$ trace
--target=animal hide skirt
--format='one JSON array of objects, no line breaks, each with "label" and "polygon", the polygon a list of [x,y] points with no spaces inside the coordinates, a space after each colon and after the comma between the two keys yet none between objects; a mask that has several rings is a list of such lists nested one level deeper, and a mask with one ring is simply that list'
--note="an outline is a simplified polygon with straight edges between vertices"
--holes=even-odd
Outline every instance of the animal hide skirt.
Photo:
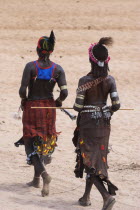
[{"label": "animal hide skirt", "polygon": [[106,182],[108,186],[108,192],[112,195],[116,195],[116,191],[119,189],[108,179],[108,166],[107,162],[108,148],[110,132],[110,118],[107,118],[100,114],[100,118],[94,118],[94,115],[89,112],[90,113],[85,113],[79,114],[77,122],[77,128],[76,128],[74,133],[73,142],[76,147],[76,153],[77,153],[75,170],[74,170],[76,178],[82,178],[84,169],[87,174],[87,178],[91,176],[93,174],[99,177],[103,184]]},{"label": "animal hide skirt", "polygon": [[83,161],[83,166],[87,174],[93,173],[99,176],[104,179],[108,177],[108,173],[107,171],[108,167],[107,160],[108,148],[110,132],[110,121],[106,122],[102,117],[100,120],[95,120],[91,118],[91,114],[89,113],[84,113],[83,115],[82,113],[78,124],[79,130],[79,132],[77,144],[77,150],[79,154],[79,150]]}]

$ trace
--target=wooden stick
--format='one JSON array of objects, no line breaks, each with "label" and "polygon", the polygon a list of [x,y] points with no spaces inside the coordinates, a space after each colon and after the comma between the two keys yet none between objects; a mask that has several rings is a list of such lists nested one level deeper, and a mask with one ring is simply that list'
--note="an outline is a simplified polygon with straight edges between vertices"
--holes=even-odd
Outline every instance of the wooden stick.
[{"label": "wooden stick", "polygon": [[[31,107],[31,109],[74,109],[71,107]],[[121,110],[135,110],[133,109],[118,109]]]},{"label": "wooden stick", "polygon": [[133,109],[118,109],[121,110],[135,110]]},{"label": "wooden stick", "polygon": [[50,109],[74,109],[70,107],[30,107],[33,109],[43,109],[41,108]]}]

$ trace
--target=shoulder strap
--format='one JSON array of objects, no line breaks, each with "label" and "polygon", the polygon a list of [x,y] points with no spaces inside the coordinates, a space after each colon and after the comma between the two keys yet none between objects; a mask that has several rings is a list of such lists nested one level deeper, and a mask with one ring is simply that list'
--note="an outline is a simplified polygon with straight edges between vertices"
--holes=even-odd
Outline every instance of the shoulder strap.
[{"label": "shoulder strap", "polygon": [[35,61],[33,61],[33,64],[36,70],[36,76],[34,77],[31,78],[34,79],[36,78],[38,73],[37,62]]},{"label": "shoulder strap", "polygon": [[53,78],[54,74],[56,68],[56,64],[55,63],[51,64],[54,65],[52,72],[52,76]]}]

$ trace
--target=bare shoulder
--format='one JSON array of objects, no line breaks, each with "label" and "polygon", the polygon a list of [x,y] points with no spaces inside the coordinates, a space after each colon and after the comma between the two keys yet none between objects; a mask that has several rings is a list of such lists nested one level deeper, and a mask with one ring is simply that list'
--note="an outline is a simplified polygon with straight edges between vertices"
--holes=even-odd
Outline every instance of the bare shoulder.
[{"label": "bare shoulder", "polygon": [[78,80],[82,81],[86,80],[88,77],[89,76],[84,76],[82,77]]},{"label": "bare shoulder", "polygon": [[28,62],[25,66],[26,69],[31,70],[35,69],[34,61],[30,61],[32,62]]},{"label": "bare shoulder", "polygon": [[88,80],[89,79],[88,76],[84,76],[80,78],[79,81],[79,85],[85,84]]},{"label": "bare shoulder", "polygon": [[63,68],[58,64],[56,64],[56,69],[59,73],[64,72]]},{"label": "bare shoulder", "polygon": [[113,76],[109,75],[107,77],[108,80],[112,81],[116,80],[115,79]]},{"label": "bare shoulder", "polygon": [[111,84],[115,83],[115,78],[113,76],[109,75],[107,77],[107,81]]}]

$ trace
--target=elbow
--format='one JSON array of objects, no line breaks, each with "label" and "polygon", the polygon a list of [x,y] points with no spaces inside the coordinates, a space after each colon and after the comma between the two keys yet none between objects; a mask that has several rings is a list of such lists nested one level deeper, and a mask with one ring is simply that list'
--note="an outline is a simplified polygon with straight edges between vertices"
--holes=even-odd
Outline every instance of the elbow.
[{"label": "elbow", "polygon": [[73,107],[74,110],[78,112],[81,112],[84,106],[79,104],[75,103]]},{"label": "elbow", "polygon": [[19,90],[19,96],[22,98],[26,98],[26,87],[22,87],[22,85]]},{"label": "elbow", "polygon": [[64,90],[62,90],[60,94],[60,100],[64,101],[67,97],[68,95],[68,90],[66,89]]},{"label": "elbow", "polygon": [[64,94],[64,98],[67,98],[68,94],[68,90],[65,90]]},{"label": "elbow", "polygon": [[120,109],[121,106],[120,103],[118,104],[112,105],[111,109],[114,113],[115,112]]},{"label": "elbow", "polygon": [[79,112],[83,109],[81,109],[77,107],[73,106],[73,108],[75,111]]},{"label": "elbow", "polygon": [[19,95],[22,99],[22,91],[20,86],[19,93]]}]

